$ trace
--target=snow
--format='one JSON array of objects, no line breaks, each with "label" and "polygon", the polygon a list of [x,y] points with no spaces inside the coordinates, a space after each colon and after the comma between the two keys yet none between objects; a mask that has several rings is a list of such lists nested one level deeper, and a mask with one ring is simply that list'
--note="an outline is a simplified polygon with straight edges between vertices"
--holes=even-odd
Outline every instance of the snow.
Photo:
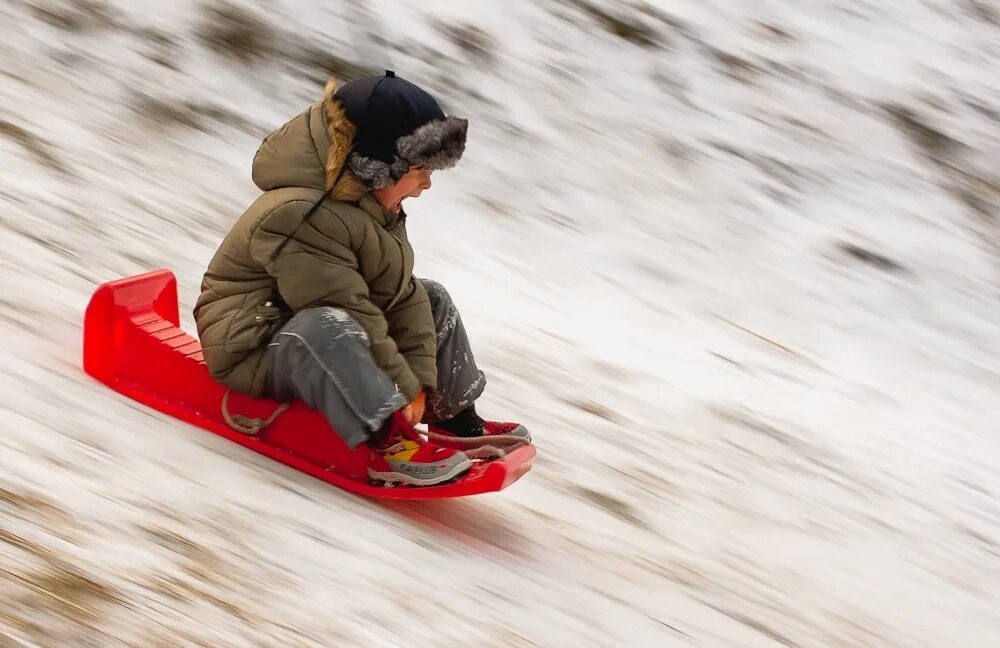
[{"label": "snow", "polygon": [[[1000,10],[983,0],[753,2],[623,2],[389,3],[241,2],[275,30],[258,44],[266,56],[241,60],[213,52],[199,37],[208,3],[0,1],[0,358],[0,643],[29,646],[834,646],[1000,646],[1000,426],[1000,192],[995,161],[1000,153]],[[186,328],[204,268],[226,229],[256,195],[248,169],[260,137],[319,95],[323,73],[303,62],[311,48],[424,83],[472,124],[467,157],[408,209],[420,274],[442,281],[456,300],[490,381],[482,410],[529,425],[541,453],[533,472],[505,492],[466,501],[392,505],[358,499],[108,392],[80,370],[80,322],[89,294],[103,281],[164,266],[178,274]],[[488,36],[485,59],[466,52],[442,33],[447,24],[472,24]],[[658,45],[634,44],[608,30],[595,8],[646,26]],[[851,256],[851,244],[889,260]],[[906,126],[906,110],[933,132]]]}]

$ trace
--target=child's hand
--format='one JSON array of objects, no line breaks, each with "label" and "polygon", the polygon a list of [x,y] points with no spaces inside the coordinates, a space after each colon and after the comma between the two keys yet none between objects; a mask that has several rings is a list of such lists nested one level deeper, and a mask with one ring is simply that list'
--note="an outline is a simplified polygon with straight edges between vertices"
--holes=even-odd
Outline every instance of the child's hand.
[{"label": "child's hand", "polygon": [[425,404],[426,392],[421,391],[414,400],[403,408],[402,413],[411,426],[414,426],[421,422],[425,409]]}]

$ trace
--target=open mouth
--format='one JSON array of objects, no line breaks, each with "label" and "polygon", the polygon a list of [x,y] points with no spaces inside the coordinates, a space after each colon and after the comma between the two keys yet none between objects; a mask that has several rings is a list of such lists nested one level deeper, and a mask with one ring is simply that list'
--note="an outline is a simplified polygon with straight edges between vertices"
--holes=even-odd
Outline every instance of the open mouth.
[{"label": "open mouth", "polygon": [[422,189],[403,196],[401,198],[391,205],[391,211],[397,214],[401,211],[402,205],[405,200],[409,198],[418,198],[422,193]]}]

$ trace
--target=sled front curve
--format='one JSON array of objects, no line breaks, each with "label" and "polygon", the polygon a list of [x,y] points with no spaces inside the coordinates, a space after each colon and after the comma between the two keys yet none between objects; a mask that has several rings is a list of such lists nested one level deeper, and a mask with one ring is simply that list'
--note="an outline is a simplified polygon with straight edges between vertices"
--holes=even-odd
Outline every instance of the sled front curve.
[{"label": "sled front curve", "polygon": [[[157,410],[207,430],[338,487],[366,496],[399,499],[431,499],[459,497],[502,490],[531,469],[535,454],[534,446],[523,446],[507,454],[506,458],[476,463],[470,471],[452,483],[428,487],[386,487],[369,484],[366,472],[367,452],[364,447],[352,451],[338,437],[320,413],[297,401],[258,436],[247,436],[230,428],[223,419],[221,404],[226,388],[212,379],[204,363],[199,341],[180,329],[176,277],[166,269],[99,285],[86,309],[83,331],[83,363],[85,372],[118,392]],[[279,403],[232,393],[229,409],[244,415],[266,419]]]}]

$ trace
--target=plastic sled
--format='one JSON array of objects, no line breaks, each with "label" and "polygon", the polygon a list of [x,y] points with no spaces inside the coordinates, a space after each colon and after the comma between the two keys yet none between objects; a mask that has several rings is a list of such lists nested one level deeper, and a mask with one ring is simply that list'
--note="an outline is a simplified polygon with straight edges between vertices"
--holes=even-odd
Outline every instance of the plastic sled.
[{"label": "plastic sled", "polygon": [[[532,466],[536,449],[529,445],[512,450],[504,458],[478,462],[458,480],[430,487],[387,486],[370,483],[366,474],[367,450],[363,447],[352,451],[338,437],[320,413],[297,401],[258,435],[248,436],[229,428],[222,417],[221,404],[226,388],[212,379],[204,363],[199,342],[180,328],[176,278],[170,271],[162,270],[103,284],[95,292],[86,310],[83,332],[83,366],[87,373],[115,390],[150,407],[193,424],[334,485],[365,496],[398,499],[431,499],[460,497],[502,490],[525,474]],[[233,393],[229,403],[231,411],[254,417],[267,418],[279,403]]]}]

